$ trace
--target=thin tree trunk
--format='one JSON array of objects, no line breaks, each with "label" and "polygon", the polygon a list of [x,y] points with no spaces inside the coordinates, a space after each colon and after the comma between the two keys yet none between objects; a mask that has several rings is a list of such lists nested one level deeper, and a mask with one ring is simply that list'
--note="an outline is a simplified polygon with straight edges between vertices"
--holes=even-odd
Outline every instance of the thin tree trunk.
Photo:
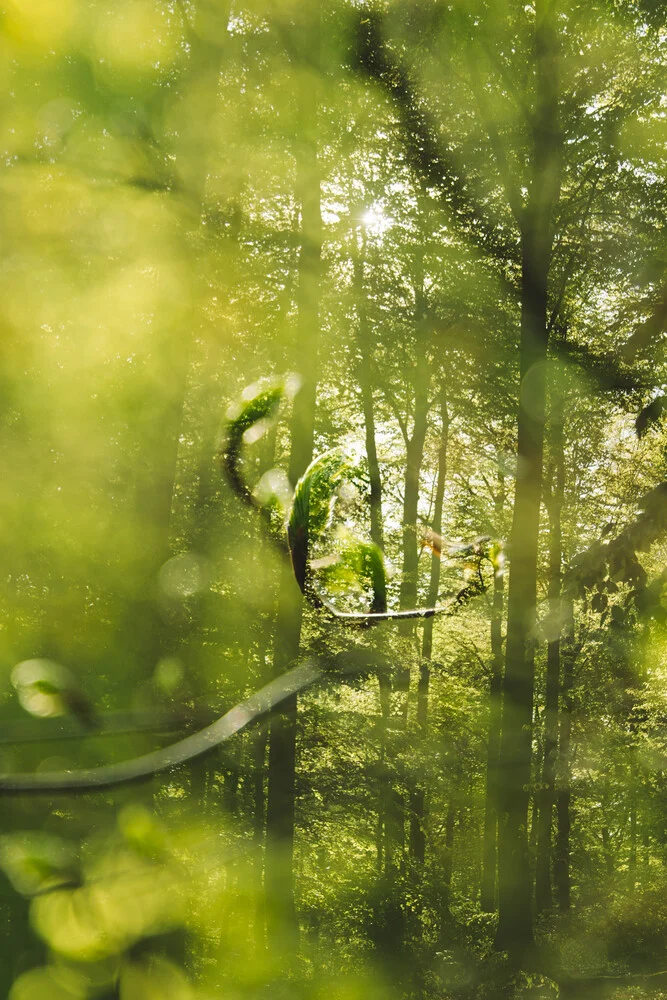
[{"label": "thin tree trunk", "polygon": [[630,838],[628,867],[630,879],[630,889],[634,889],[636,877],[637,861],[638,823],[637,794],[637,767],[633,761],[630,771],[630,785],[629,789],[630,795]]},{"label": "thin tree trunk", "polygon": [[573,615],[572,605],[569,600],[563,607],[565,622],[561,654],[562,666],[561,699],[558,739],[558,763],[559,777],[556,793],[556,808],[557,828],[554,861],[554,880],[559,910],[563,913],[569,913],[571,902],[570,846],[571,812],[571,727],[574,654]]},{"label": "thin tree trunk", "polygon": [[[319,306],[322,230],[320,199],[320,180],[316,141],[318,99],[316,83],[310,75],[300,79],[298,85],[300,120],[299,142],[296,151],[298,196],[301,207],[301,243],[298,272],[296,348],[302,385],[294,401],[290,432],[289,478],[293,486],[311,462],[313,451],[319,336]],[[282,709],[273,716],[270,723],[267,804],[267,846],[265,880],[267,911],[267,931],[270,945],[291,952],[298,946],[298,925],[294,900],[294,842],[297,697],[293,696],[285,702]],[[295,575],[305,575],[306,567],[284,565],[281,574],[274,652],[274,673],[282,674],[298,658],[303,610],[302,596],[295,582]],[[318,5],[311,5],[300,39],[311,60],[318,58],[320,30]]]},{"label": "thin tree trunk", "polygon": [[[365,242],[363,242],[361,252],[354,260],[354,277],[358,323],[358,334],[357,341],[359,357],[358,377],[361,394],[364,419],[365,444],[370,484],[370,530],[373,543],[384,550],[382,518],[382,485],[376,445],[375,411],[374,406],[371,360],[371,337],[366,306],[364,282],[364,258]],[[374,612],[387,609],[373,608]]]},{"label": "thin tree trunk", "polygon": [[534,678],[534,661],[528,647],[535,619],[539,519],[542,482],[545,396],[545,364],[548,341],[548,277],[551,259],[553,209],[559,194],[559,150],[557,79],[554,30],[548,0],[536,2],[536,105],[533,132],[532,173],[528,202],[522,217],[522,260],[520,370],[521,386],[518,419],[518,464],[510,545],[511,567],[508,600],[507,642],[503,697],[500,762],[499,857],[499,919],[495,942],[498,949],[508,952],[513,963],[518,964],[534,949],[532,899],[527,837],[527,820],[531,771],[532,717]]},{"label": "thin tree trunk", "polygon": [[[354,284],[358,322],[357,338],[358,356],[358,380],[361,393],[364,418],[365,444],[370,484],[370,524],[371,540],[380,550],[384,549],[382,510],[382,484],[376,444],[375,409],[374,404],[371,359],[371,333],[367,316],[364,276],[364,263],[365,241],[363,237],[360,251],[354,261]],[[378,676],[380,712],[379,747],[379,784],[376,829],[376,867],[379,874],[383,873],[393,861],[393,847],[387,836],[387,819],[390,811],[391,795],[391,774],[387,762],[387,739],[391,705],[392,682],[388,670],[381,669]],[[386,593],[374,592],[371,607],[372,613],[386,612]]]},{"label": "thin tree trunk", "polygon": [[445,821],[445,838],[443,858],[443,914],[445,918],[449,916],[450,912],[451,898],[451,888],[453,869],[453,853],[456,811],[454,799],[450,796]]},{"label": "thin tree trunk", "polygon": [[552,395],[551,440],[553,476],[548,508],[549,518],[549,609],[551,620],[550,626],[553,632],[548,641],[547,655],[543,767],[541,782],[540,810],[536,864],[536,910],[538,914],[551,908],[553,904],[551,872],[553,815],[556,798],[556,773],[558,750],[558,708],[561,665],[560,637],[561,625],[562,536],[561,519],[564,488],[563,394],[555,388]]},{"label": "thin tree trunk", "polygon": [[[415,362],[414,381],[415,396],[412,434],[406,441],[406,458],[402,528],[403,562],[400,592],[400,609],[408,609],[415,606],[417,601],[419,548],[417,540],[417,523],[421,469],[428,422],[429,400],[429,380],[427,372],[421,367],[417,358]],[[426,305],[425,300],[422,252],[419,252],[416,264],[415,285],[415,325],[419,344],[419,333],[423,324]],[[406,622],[403,631],[408,635],[414,633],[414,622]]]},{"label": "thin tree trunk", "polygon": [[[497,819],[498,815],[498,758],[500,746],[501,702],[503,667],[503,650],[502,623],[504,604],[504,561],[499,554],[494,565],[494,585],[490,632],[492,667],[489,695],[489,724],[487,746],[485,808],[484,818],[482,870],[480,904],[483,912],[493,912],[496,908]],[[499,487],[495,502],[496,525],[502,524],[505,501],[505,488],[504,475],[499,470]]]},{"label": "thin tree trunk", "polygon": [[[442,532],[442,518],[447,466],[449,426],[449,417],[445,379],[441,381],[440,396],[441,437],[438,453],[438,464],[432,526],[433,532],[439,536]],[[424,623],[419,677],[417,693],[417,723],[422,739],[426,734],[428,711],[434,618],[429,618]],[[410,841],[412,857],[420,866],[425,862],[426,842],[424,824],[426,808],[424,784],[418,780],[411,797]],[[427,606],[435,606],[438,598],[441,572],[441,559],[434,553],[432,557]]]}]

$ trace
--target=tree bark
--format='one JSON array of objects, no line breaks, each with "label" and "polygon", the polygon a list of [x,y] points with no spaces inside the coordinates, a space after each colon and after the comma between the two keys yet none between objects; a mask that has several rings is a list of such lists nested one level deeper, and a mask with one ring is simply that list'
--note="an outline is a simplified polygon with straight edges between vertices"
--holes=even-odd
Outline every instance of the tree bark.
[{"label": "tree bark", "polygon": [[548,507],[549,519],[549,601],[550,627],[553,631],[549,639],[547,650],[544,743],[536,865],[536,910],[538,914],[553,907],[551,868],[552,864],[552,834],[554,809],[556,798],[556,775],[558,748],[558,707],[561,663],[560,644],[562,557],[562,532],[561,521],[564,487],[563,400],[559,390],[555,388],[552,395],[551,433],[551,445],[553,472],[551,491]]},{"label": "tree bark", "polygon": [[443,916],[445,920],[450,916],[451,894],[451,888],[453,869],[453,853],[456,811],[454,798],[450,796],[445,821],[445,839],[443,857]]},{"label": "tree bark", "polygon": [[570,763],[571,747],[571,724],[574,656],[573,615],[572,603],[568,601],[563,607],[565,622],[561,653],[562,666],[561,697],[558,740],[558,764],[559,776],[556,792],[556,810],[557,828],[554,861],[554,882],[559,910],[563,913],[569,912],[571,901],[570,855],[571,801]]},{"label": "tree bark", "polygon": [[[448,409],[446,384],[443,377],[440,389],[441,438],[438,453],[438,464],[432,526],[433,532],[439,536],[442,532],[442,517],[447,468],[448,443],[450,418]],[[428,710],[434,619],[430,617],[424,621],[419,678],[417,692],[417,726],[423,739],[426,734]],[[413,860],[422,866],[425,860],[426,844],[424,824],[426,812],[425,789],[423,783],[418,780],[411,796],[410,844]],[[435,606],[438,598],[441,572],[441,559],[434,553],[432,557],[427,606]]]},{"label": "tree bark", "polygon": [[[483,834],[483,849],[480,903],[483,912],[494,912],[496,908],[497,827],[498,817],[498,761],[501,733],[501,702],[503,667],[503,649],[502,624],[504,605],[504,561],[499,559],[494,566],[494,585],[490,632],[492,667],[489,695],[489,723],[487,747],[485,807]],[[505,486],[503,473],[499,470],[499,487],[495,503],[496,525],[502,524],[505,501]]]},{"label": "tree bark", "polygon": [[[316,82],[313,76],[303,74],[298,83],[300,125],[296,152],[297,174],[297,194],[301,209],[301,241],[298,270],[296,347],[301,387],[294,400],[290,431],[289,479],[294,486],[310,462],[313,454],[320,321],[319,308],[322,233],[320,198],[320,177],[317,150],[317,121],[318,99]],[[281,710],[274,715],[270,723],[267,801],[267,846],[265,880],[268,940],[273,947],[291,952],[298,946],[298,925],[295,907],[293,866],[294,850],[297,695],[287,700]],[[285,563],[281,575],[274,652],[274,673],[279,676],[299,655],[303,609],[302,596],[295,581],[295,574],[305,576],[305,565],[292,568]],[[318,62],[320,32],[319,7],[312,4],[298,40],[311,61]]]},{"label": "tree bark", "polygon": [[534,662],[529,647],[535,619],[539,520],[542,483],[545,412],[545,362],[548,343],[548,282],[552,243],[552,216],[560,188],[557,78],[554,35],[549,0],[536,3],[535,51],[536,63],[536,95],[530,188],[521,226],[522,266],[521,301],[520,370],[521,381],[518,420],[518,462],[510,545],[511,568],[509,585],[506,657],[503,687],[502,729],[499,771],[501,777],[499,823],[499,920],[495,942],[497,949],[507,951],[513,963],[520,964],[534,949],[531,884],[527,835],[527,820],[531,771],[531,740],[534,679]]}]

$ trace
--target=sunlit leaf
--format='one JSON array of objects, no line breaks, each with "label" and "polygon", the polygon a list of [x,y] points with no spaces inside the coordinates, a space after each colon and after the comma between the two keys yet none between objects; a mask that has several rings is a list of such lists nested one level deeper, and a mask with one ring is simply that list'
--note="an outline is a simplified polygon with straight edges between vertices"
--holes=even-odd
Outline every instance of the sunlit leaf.
[{"label": "sunlit leaf", "polygon": [[223,467],[233,487],[247,499],[251,499],[252,493],[242,478],[239,467],[241,452],[244,443],[248,443],[245,438],[263,421],[268,420],[274,413],[284,394],[284,386],[279,385],[260,390],[249,399],[232,408],[226,431],[226,439],[222,454]]},{"label": "sunlit leaf", "polygon": [[310,550],[324,530],[329,519],[334,492],[341,480],[347,464],[340,450],[331,450],[315,458],[296,485],[288,523],[288,542],[295,574],[301,590],[305,592],[308,555]]},{"label": "sunlit leaf", "polygon": [[23,708],[31,714],[39,717],[48,718],[72,714],[86,727],[95,726],[95,715],[92,704],[77,682],[72,672],[61,664],[45,658],[37,658],[20,662],[13,669],[11,679]]},{"label": "sunlit leaf", "polygon": [[55,967],[41,967],[29,970],[19,977],[12,986],[8,1000],[64,1000],[83,1000],[89,996],[88,984],[81,980],[63,979]]}]

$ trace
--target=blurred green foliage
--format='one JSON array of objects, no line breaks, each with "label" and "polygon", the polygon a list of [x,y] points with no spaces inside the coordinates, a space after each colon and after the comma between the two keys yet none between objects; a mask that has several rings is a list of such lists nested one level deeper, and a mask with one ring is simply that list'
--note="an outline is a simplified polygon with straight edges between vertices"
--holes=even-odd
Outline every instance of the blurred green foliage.
[{"label": "blurred green foliage", "polygon": [[[0,993],[12,1000],[204,1000],[218,996],[356,1000],[586,996],[663,996],[665,947],[667,661],[664,516],[665,438],[665,110],[666,32],[661,4],[570,0],[378,3],[187,0],[7,0],[0,11],[0,210],[3,236],[0,275],[0,525],[0,771],[70,770],[133,758],[201,727],[268,681],[280,635],[281,545],[306,540],[316,588],[339,610],[366,613],[374,599],[398,609],[407,551],[414,551],[417,607],[426,606],[434,555],[421,541],[435,520],[438,462],[445,468],[441,550],[489,534],[503,627],[495,634],[493,592],[435,623],[427,656],[421,628],[352,632],[309,605],[304,612],[300,649],[322,657],[338,680],[302,697],[296,711],[294,884],[299,948],[279,948],[267,933],[265,886],[271,762],[265,725],[245,733],[205,759],[140,786],[85,796],[5,798],[0,834]],[[511,565],[512,500],[521,469],[516,412],[541,420],[543,377],[548,383],[548,419],[562,400],[564,484],[558,548],[569,605],[550,606],[550,547],[559,458],[553,422],[547,428],[537,582],[529,824],[530,879],[535,877],[547,738],[547,645],[558,640],[572,653],[572,676],[559,687],[561,747],[565,714],[573,737],[558,771],[558,791],[568,791],[570,906],[536,911],[537,959],[517,971],[493,948],[496,914],[480,905],[496,659],[505,629],[499,580]],[[529,177],[538,95],[536,27],[553,14],[556,26],[560,189],[548,286],[551,354],[524,373],[519,355],[521,240],[516,220],[539,187]],[[319,354],[313,466],[290,487],[290,421],[299,422],[295,373],[308,367],[303,315],[318,318]],[[480,564],[443,559],[437,604],[455,597]],[[372,502],[380,502],[384,550],[371,540]],[[555,805],[548,829],[552,880],[560,824]],[[322,219],[321,242],[301,225],[308,209]],[[333,668],[368,653],[357,673]],[[410,488],[418,494],[416,519],[405,515]],[[241,499],[269,509],[268,525]]]}]

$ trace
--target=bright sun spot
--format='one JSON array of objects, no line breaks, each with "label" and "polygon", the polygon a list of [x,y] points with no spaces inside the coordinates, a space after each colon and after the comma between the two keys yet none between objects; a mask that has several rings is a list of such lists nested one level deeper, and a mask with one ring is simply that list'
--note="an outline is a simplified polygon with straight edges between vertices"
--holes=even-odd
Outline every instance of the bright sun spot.
[{"label": "bright sun spot", "polygon": [[362,219],[364,226],[371,232],[378,234],[384,233],[391,225],[393,220],[384,214],[382,206],[378,204],[374,204],[364,212]]}]

